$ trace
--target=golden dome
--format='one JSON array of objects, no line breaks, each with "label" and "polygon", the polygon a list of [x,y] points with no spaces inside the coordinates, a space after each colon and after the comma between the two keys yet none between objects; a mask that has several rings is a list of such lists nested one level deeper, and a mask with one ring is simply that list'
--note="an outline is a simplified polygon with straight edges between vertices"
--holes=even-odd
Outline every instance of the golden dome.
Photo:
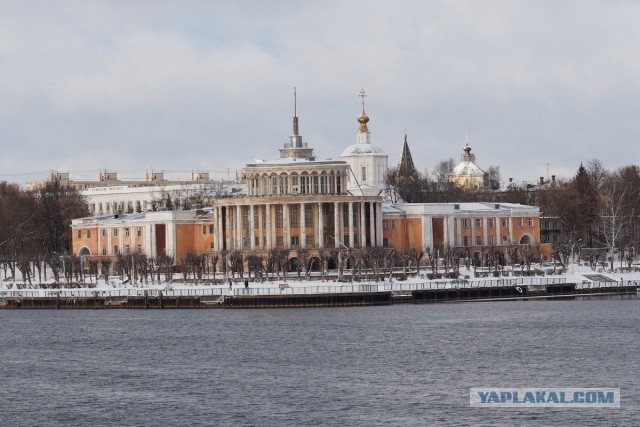
[{"label": "golden dome", "polygon": [[369,118],[365,113],[363,108],[363,111],[360,117],[356,120],[360,123],[360,127],[359,131],[362,132],[368,132],[367,123],[369,122]]}]

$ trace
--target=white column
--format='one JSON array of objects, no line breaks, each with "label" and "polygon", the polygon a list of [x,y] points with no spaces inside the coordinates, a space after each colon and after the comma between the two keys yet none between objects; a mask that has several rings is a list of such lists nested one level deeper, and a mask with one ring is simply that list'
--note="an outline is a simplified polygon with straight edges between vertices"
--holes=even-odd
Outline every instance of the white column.
[{"label": "white column", "polygon": [[306,246],[306,233],[305,212],[305,203],[300,203],[299,210],[300,208],[300,247],[305,248]]},{"label": "white column", "polygon": [[225,226],[226,246],[225,250],[231,250],[232,246],[232,236],[231,229],[232,231],[231,222],[231,206],[227,205],[225,209],[226,222]]},{"label": "white column", "polygon": [[341,231],[340,226],[340,220],[339,222],[341,212],[339,212],[340,204],[339,202],[334,202],[334,240],[335,245],[333,245],[337,248],[340,248]]},{"label": "white column", "polygon": [[[165,223],[166,236],[166,252],[168,256],[176,257],[176,238],[175,222],[171,221],[172,222]],[[177,258],[175,261],[178,262]]]},{"label": "white column", "polygon": [[382,203],[380,202],[376,202],[377,220],[376,222],[377,232],[376,246],[381,247],[383,246],[383,227],[382,223],[383,219],[382,210]]},{"label": "white column", "polygon": [[354,237],[355,233],[354,234],[353,213],[353,202],[349,202],[348,205],[348,216],[349,238],[349,247],[355,247],[354,241]]},{"label": "white column", "polygon": [[487,217],[483,217],[482,221],[483,227],[483,244],[485,245],[489,245],[488,234],[488,224]]},{"label": "white column", "polygon": [[375,216],[374,212],[375,208],[375,202],[369,202],[369,223],[370,221],[369,227],[370,243],[370,247],[374,247],[376,246],[375,239],[375,233],[376,229],[375,222]]},{"label": "white column", "polygon": [[108,247],[107,250],[107,254],[113,254],[113,250],[112,239],[113,231],[111,227],[107,228],[107,243]]},{"label": "white column", "polygon": [[263,215],[264,205],[259,205],[258,208],[258,245],[262,250],[264,247],[264,227],[265,229]]},{"label": "white column", "polygon": [[252,251],[255,250],[255,229],[254,214],[255,214],[254,210],[254,206],[252,203],[249,208],[249,214],[248,212],[249,218],[249,237],[250,241],[249,243],[249,247]]},{"label": "white column", "polygon": [[243,226],[242,209],[242,205],[237,205],[235,210],[236,216],[236,248],[241,249],[244,247],[243,243]]},{"label": "white column", "polygon": [[267,249],[271,249],[273,247],[272,240],[272,223],[271,210],[272,206],[271,204],[267,204],[265,205],[266,213],[266,242]]},{"label": "white column", "polygon": [[214,248],[216,251],[219,250],[219,242],[218,238],[219,236],[218,215],[218,207],[214,205],[213,211],[213,215],[214,235]]},{"label": "white column", "polygon": [[283,204],[283,235],[284,245],[285,249],[290,247],[290,235],[289,212],[289,205],[287,204]]},{"label": "white column", "polygon": [[360,247],[365,247],[366,245],[366,226],[365,228],[366,221],[365,202],[364,201],[358,203],[360,211],[360,228],[359,226],[360,234]]},{"label": "white column", "polygon": [[493,220],[495,221],[496,237],[496,245],[502,245],[503,243],[501,237],[501,218],[499,217],[497,217]]},{"label": "white column", "polygon": [[471,235],[471,239],[470,246],[475,246],[476,242],[475,241],[475,220],[472,216],[470,219]]},{"label": "white column", "polygon": [[318,217],[317,238],[317,242],[318,248],[323,248],[324,246],[323,233],[324,235],[324,222],[322,208],[322,202],[318,203],[318,214],[317,219]]},{"label": "white column", "polygon": [[156,248],[155,224],[146,224],[144,230],[145,236],[144,234],[145,244],[145,252],[148,256],[153,257],[157,257]]}]

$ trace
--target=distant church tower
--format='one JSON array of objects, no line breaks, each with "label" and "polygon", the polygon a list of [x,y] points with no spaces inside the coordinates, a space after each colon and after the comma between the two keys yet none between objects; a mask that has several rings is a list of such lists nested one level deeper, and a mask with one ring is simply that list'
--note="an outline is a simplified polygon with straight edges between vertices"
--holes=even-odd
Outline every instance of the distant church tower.
[{"label": "distant church tower", "polygon": [[356,139],[356,144],[350,146],[345,149],[339,158],[348,163],[351,171],[348,176],[347,181],[347,190],[354,195],[364,195],[368,196],[381,194],[385,189],[385,180],[388,168],[387,164],[388,160],[388,155],[378,148],[371,145],[370,138],[370,132],[367,125],[369,118],[365,112],[365,100],[366,94],[363,89],[358,96],[361,98],[362,112],[358,118],[359,128]]},{"label": "distant church tower", "polygon": [[407,140],[407,134],[405,129],[404,137],[404,141],[403,148],[401,156],[398,167],[398,175],[407,177],[410,176],[417,175],[417,171],[414,164]]},{"label": "distant church tower", "polygon": [[285,143],[284,148],[279,150],[281,158],[290,158],[294,159],[297,158],[302,159],[315,160],[313,148],[308,148],[307,143],[303,142],[302,138],[299,134],[299,124],[297,114],[297,96],[296,89],[294,86],[294,105],[293,128],[293,134],[290,138],[290,143]]},{"label": "distant church tower", "polygon": [[465,133],[465,145],[463,149],[463,153],[461,158],[461,162],[453,169],[452,173],[449,177],[449,181],[463,188],[476,190],[485,187],[485,177],[487,174],[475,164],[475,155],[471,153],[471,148],[468,143],[468,133]]}]

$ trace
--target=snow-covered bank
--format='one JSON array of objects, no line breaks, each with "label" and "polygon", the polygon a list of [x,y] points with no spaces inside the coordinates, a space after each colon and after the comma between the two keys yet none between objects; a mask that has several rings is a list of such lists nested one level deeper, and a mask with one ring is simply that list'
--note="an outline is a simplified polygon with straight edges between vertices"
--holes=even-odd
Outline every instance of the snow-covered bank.
[{"label": "snow-covered bank", "polygon": [[[109,297],[142,296],[156,296],[161,293],[166,296],[247,295],[273,295],[400,291],[486,287],[518,286],[575,283],[576,289],[616,287],[622,286],[640,289],[640,272],[609,273],[593,271],[588,267],[575,265],[569,268],[570,273],[540,276],[515,276],[474,278],[474,272],[470,270],[462,270],[462,277],[471,277],[463,280],[449,279],[428,280],[425,271],[402,280],[381,281],[363,280],[351,282],[344,282],[313,280],[298,280],[294,277],[288,277],[286,281],[281,280],[262,282],[254,282],[236,278],[232,284],[214,284],[205,282],[198,284],[180,282],[181,277],[176,276],[168,282],[163,280],[155,283],[126,283],[117,278],[111,278],[107,281],[100,279],[95,283],[84,286],[72,285],[63,283],[55,284],[50,277],[41,289],[39,284],[29,286],[19,281],[11,281],[7,280],[0,282],[0,296],[11,297],[84,297],[105,296]],[[223,280],[219,277],[218,283]]]}]

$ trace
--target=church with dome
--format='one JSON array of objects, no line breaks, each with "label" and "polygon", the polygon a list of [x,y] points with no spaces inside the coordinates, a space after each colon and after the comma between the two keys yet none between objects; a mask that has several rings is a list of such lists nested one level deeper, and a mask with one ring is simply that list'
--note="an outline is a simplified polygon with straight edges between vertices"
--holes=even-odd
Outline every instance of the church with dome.
[{"label": "church with dome", "polygon": [[362,107],[362,112],[358,119],[359,127],[356,139],[356,143],[346,148],[341,154],[340,159],[346,162],[349,166],[350,171],[347,177],[347,191],[351,194],[358,194],[372,196],[379,196],[385,189],[385,179],[388,169],[388,155],[379,148],[372,145],[370,132],[367,125],[370,119],[365,112],[365,106],[364,99],[366,95],[363,89],[360,94]]},{"label": "church with dome", "polygon": [[476,159],[474,154],[471,153],[471,148],[468,142],[468,134],[466,134],[465,140],[465,144],[461,158],[461,162],[455,167],[449,177],[449,181],[464,189],[473,190],[477,190],[485,187],[487,173],[475,164]]}]

